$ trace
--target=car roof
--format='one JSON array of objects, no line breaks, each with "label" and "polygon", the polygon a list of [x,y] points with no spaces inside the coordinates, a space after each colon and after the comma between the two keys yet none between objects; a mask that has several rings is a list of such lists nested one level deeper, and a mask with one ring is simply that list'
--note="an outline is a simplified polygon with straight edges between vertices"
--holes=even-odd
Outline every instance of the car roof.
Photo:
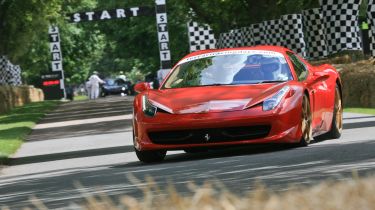
[{"label": "car roof", "polygon": [[251,47],[246,47],[230,48],[218,49],[202,50],[191,53],[184,57],[184,58],[188,58],[194,56],[200,55],[208,53],[219,52],[231,51],[240,50],[261,50],[277,52],[284,54],[285,52],[290,51],[290,50],[284,47],[278,46],[260,45]]}]

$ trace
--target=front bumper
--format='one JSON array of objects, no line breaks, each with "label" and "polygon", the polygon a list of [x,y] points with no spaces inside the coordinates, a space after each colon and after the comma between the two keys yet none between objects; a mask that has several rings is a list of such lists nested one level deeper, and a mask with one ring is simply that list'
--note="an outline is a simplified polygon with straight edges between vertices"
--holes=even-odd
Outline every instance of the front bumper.
[{"label": "front bumper", "polygon": [[[299,141],[301,136],[300,128],[301,120],[301,110],[299,106],[292,108],[280,107],[276,110],[265,112],[262,110],[262,106],[256,106],[249,109],[238,111],[210,113],[184,114],[171,114],[162,112],[158,112],[155,117],[150,118],[144,116],[142,112],[135,113],[134,120],[135,147],[139,150],[175,150],[196,147],[210,147],[228,145],[232,145],[272,143],[295,143]],[[252,127],[255,126],[270,126],[268,134],[259,138],[243,139],[234,139],[228,138],[228,140],[221,138],[220,141],[212,141],[205,139],[195,139],[190,142],[176,143],[154,143],[150,137],[150,133],[165,132],[171,132],[191,130],[200,130],[205,129],[212,130],[216,130],[239,127]]]}]

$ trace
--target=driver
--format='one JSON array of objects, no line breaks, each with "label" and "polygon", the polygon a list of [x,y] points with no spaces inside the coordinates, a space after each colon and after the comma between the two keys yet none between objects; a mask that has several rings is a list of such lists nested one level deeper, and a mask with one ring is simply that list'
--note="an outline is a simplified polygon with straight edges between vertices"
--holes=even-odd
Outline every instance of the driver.
[{"label": "driver", "polygon": [[284,81],[288,80],[288,76],[282,71],[282,65],[279,59],[277,58],[271,58],[269,59],[264,59],[261,65],[261,69],[263,73],[264,77],[265,80],[274,81]]},{"label": "driver", "polygon": [[250,55],[252,56],[248,56],[247,60],[244,62],[244,66],[235,74],[233,78],[233,82],[237,82],[254,81],[258,81],[263,80],[263,73],[260,68],[261,66],[259,63],[260,57],[262,57],[263,56],[254,55]]}]

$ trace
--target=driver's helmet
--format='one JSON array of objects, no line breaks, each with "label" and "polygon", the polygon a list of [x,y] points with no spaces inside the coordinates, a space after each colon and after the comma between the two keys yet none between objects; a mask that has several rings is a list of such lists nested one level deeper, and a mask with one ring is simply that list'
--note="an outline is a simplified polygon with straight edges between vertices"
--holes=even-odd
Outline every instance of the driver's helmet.
[{"label": "driver's helmet", "polygon": [[283,80],[282,72],[282,68],[280,60],[277,58],[264,58],[262,61],[261,65],[261,69],[263,73],[265,81],[266,80]]}]

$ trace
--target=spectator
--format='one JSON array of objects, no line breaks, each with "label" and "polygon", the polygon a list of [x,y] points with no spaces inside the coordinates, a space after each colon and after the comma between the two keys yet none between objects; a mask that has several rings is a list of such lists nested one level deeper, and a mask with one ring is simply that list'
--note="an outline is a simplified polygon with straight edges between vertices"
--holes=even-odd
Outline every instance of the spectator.
[{"label": "spectator", "polygon": [[145,76],[145,82],[148,82],[152,88],[153,89],[158,89],[159,87],[159,83],[158,79],[156,75],[152,73],[151,73]]},{"label": "spectator", "polygon": [[89,79],[88,79],[85,84],[85,88],[87,93],[88,98],[91,99],[91,83]]},{"label": "spectator", "polygon": [[100,84],[104,84],[105,82],[99,78],[98,73],[97,71],[94,71],[92,76],[89,79],[90,85],[91,83],[91,88],[90,99],[96,100],[99,96],[99,90]]},{"label": "spectator", "polygon": [[120,71],[120,76],[119,74],[118,79],[122,79],[124,82],[127,81],[126,74],[125,76],[123,71]]},{"label": "spectator", "polygon": [[74,90],[73,85],[69,84],[66,86],[65,92],[66,90],[66,96],[68,100],[73,101],[74,99]]}]

